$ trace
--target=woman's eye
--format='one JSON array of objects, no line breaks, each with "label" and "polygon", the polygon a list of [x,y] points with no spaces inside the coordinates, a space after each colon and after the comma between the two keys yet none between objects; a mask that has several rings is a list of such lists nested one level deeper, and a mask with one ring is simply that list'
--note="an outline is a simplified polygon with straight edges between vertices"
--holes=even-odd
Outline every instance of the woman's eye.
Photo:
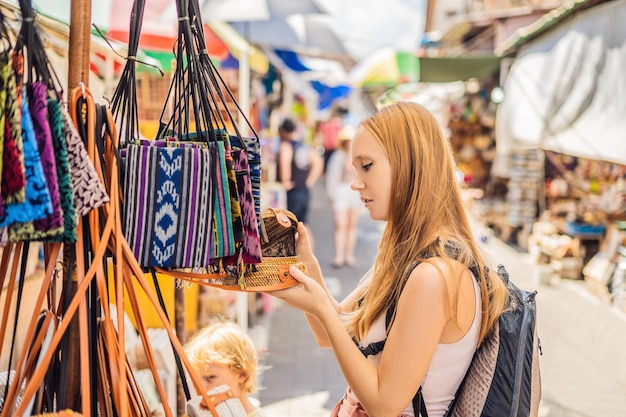
[{"label": "woman's eye", "polygon": [[362,166],[362,169],[367,172],[371,167],[373,163],[374,162],[371,162]]}]

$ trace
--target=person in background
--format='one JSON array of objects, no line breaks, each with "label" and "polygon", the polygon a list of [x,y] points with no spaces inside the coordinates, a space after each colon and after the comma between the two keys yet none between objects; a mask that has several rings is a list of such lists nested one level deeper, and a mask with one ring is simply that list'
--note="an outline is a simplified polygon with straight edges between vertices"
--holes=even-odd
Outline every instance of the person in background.
[{"label": "person in background", "polygon": [[359,215],[363,205],[357,192],[350,189],[355,170],[350,157],[350,144],[355,131],[354,127],[346,125],[339,131],[339,145],[328,161],[326,169],[325,182],[327,194],[333,209],[334,225],[334,247],[335,253],[332,265],[336,268],[344,266],[354,266],[356,261],[354,255],[357,239],[357,224]]},{"label": "person in background", "polygon": [[341,108],[337,108],[332,113],[330,118],[322,122],[319,127],[319,131],[322,136],[322,142],[324,149],[324,172],[325,170],[329,159],[338,147],[339,137],[338,139],[339,132],[343,126],[343,117],[347,111]]},{"label": "person in background", "polygon": [[323,168],[323,161],[313,148],[304,142],[296,135],[297,125],[292,119],[286,117],[279,127],[280,141],[277,162],[278,160],[277,179],[286,190],[287,209],[295,215],[301,222],[306,223],[310,204],[310,189],[322,174]]},{"label": "person in background", "polygon": [[[351,144],[352,161],[356,171],[351,187],[358,192],[372,219],[385,224],[374,265],[357,286],[341,303],[335,301],[325,284],[318,261],[312,251],[305,226],[298,226],[297,252],[308,271],[308,276],[292,266],[288,272],[302,284],[270,293],[303,312],[320,346],[332,348],[348,385],[343,397],[334,408],[332,416],[416,416],[421,410],[414,410],[412,400],[421,386],[428,417],[443,417],[470,365],[476,348],[494,327],[508,302],[507,288],[493,268],[487,269],[488,262],[473,234],[455,176],[455,165],[450,146],[434,116],[417,103],[399,102],[383,108],[362,122],[357,129]],[[369,345],[384,340],[384,349],[378,351]],[[395,307],[386,325],[386,317],[391,305]]]},{"label": "person in background", "polygon": [[239,399],[249,417],[265,417],[263,410],[254,403],[249,396],[256,392],[257,375],[259,371],[258,362],[258,355],[251,339],[236,323],[223,319],[214,319],[211,323],[196,333],[184,346],[184,350],[193,368],[201,378],[207,392],[221,385],[228,385],[235,397]]}]

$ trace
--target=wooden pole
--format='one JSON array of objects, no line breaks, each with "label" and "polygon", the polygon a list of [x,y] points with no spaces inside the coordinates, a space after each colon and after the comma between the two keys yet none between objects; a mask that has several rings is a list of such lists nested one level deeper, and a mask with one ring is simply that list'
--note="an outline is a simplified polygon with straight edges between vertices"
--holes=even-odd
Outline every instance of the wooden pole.
[{"label": "wooden pole", "polygon": [[[68,92],[83,83],[86,88],[89,84],[89,77],[91,22],[91,0],[71,0],[68,64]],[[65,407],[74,410],[81,410],[81,402],[80,351],[80,343],[73,343],[80,340],[79,325],[79,313],[73,318],[68,330],[67,336],[70,340],[67,356],[64,361],[67,367],[67,385],[65,403]],[[83,253],[76,253],[74,244],[64,244],[64,257],[65,273],[69,270],[69,259],[77,259],[69,256],[72,252],[77,256],[83,256]],[[65,296],[71,297],[77,284],[77,276],[75,272],[72,277],[72,288],[65,290],[69,293]],[[90,409],[92,404],[82,404],[83,409]],[[83,384],[90,384],[90,381],[83,381]],[[76,271],[75,267],[71,270]]]},{"label": "wooden pole", "polygon": [[87,88],[89,81],[90,46],[91,38],[91,0],[71,0],[70,26],[69,47],[69,55],[68,90],[78,86],[82,81]]}]

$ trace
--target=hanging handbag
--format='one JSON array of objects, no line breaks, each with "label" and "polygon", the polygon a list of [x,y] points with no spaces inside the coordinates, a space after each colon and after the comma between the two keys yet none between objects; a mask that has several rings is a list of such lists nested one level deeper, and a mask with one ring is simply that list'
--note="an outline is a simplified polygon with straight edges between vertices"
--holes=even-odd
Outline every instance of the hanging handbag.
[{"label": "hanging handbag", "polygon": [[159,272],[170,275],[178,279],[208,286],[230,290],[252,292],[264,292],[287,288],[299,284],[289,273],[289,268],[293,265],[305,273],[307,272],[306,266],[301,262],[296,252],[296,242],[295,237],[298,220],[289,210],[268,208],[263,211],[261,224],[263,261],[243,271],[234,270],[235,266],[231,270],[213,272],[209,271],[201,272],[167,271],[156,267]]}]

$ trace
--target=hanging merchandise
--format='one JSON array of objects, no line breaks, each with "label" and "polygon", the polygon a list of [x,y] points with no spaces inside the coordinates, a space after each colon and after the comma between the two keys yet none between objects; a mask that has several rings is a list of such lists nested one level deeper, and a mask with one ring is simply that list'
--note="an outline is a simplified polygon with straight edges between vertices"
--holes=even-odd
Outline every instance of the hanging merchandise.
[{"label": "hanging merchandise", "polygon": [[[178,0],[179,31],[176,46],[176,64],[167,98],[163,106],[157,138],[148,140],[139,137],[135,81],[135,62],[128,60],[112,101],[112,107],[120,133],[120,152],[124,166],[123,189],[124,234],[141,266],[147,268],[158,268],[162,273],[196,279],[207,285],[244,291],[268,291],[276,281],[282,288],[298,283],[291,277],[280,279],[278,275],[268,276],[261,287],[252,278],[264,261],[261,245],[261,231],[263,224],[260,206],[261,167],[259,138],[207,53],[198,0]],[[131,56],[137,52],[145,1],[136,0],[133,7],[128,49]],[[243,137],[237,127],[237,117],[243,117],[253,133],[251,137]],[[233,104],[238,108],[235,115],[230,109]]]},{"label": "hanging merchandise", "polygon": [[[6,240],[14,242],[27,240],[69,242],[75,242],[77,221],[76,194],[90,178],[94,178],[94,168],[80,149],[83,145],[70,144],[71,121],[63,115],[62,88],[48,58],[35,21],[33,9],[29,1],[20,1],[23,21],[13,47],[10,41],[11,37],[7,28],[2,24],[3,44],[6,48],[0,54],[0,102],[5,103],[4,109],[0,117],[0,146],[2,173],[0,227],[7,228]],[[99,185],[89,197],[93,209],[107,198],[103,186]]]}]

